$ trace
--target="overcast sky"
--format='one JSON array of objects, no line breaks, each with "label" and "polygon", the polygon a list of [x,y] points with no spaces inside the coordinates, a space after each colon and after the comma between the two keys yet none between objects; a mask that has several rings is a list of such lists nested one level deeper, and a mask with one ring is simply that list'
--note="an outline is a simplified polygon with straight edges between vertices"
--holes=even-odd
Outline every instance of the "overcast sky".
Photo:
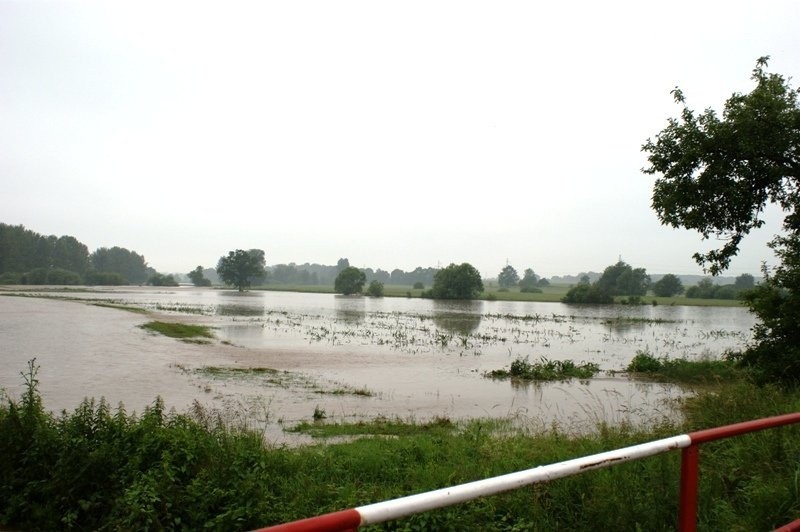
[{"label": "overcast sky", "polygon": [[[470,262],[486,276],[495,276],[508,260],[519,271],[529,267],[546,276],[601,270],[619,258],[653,273],[702,273],[690,255],[717,243],[702,243],[696,233],[661,226],[649,205],[653,180],[639,171],[647,164],[641,145],[680,112],[669,91],[678,84],[694,109],[719,108],[733,91],[751,91],[750,73],[758,56],[771,55],[769,70],[800,79],[800,3],[796,1],[544,2],[464,1],[105,2],[0,1],[0,223],[21,224],[39,233],[75,236],[90,248],[118,245],[139,252],[160,272],[186,272],[198,265],[213,266],[220,256],[235,248],[264,248],[268,264],[285,262],[334,264],[342,256],[356,266],[388,269]],[[770,211],[765,228],[749,237],[729,273],[758,273],[761,260],[775,261],[764,244],[780,226],[779,213]]]}]

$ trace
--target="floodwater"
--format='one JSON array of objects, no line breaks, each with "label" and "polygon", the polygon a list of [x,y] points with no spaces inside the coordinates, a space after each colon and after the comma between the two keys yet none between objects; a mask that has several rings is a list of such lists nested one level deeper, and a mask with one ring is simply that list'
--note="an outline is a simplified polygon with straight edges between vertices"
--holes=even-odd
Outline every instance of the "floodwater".
[{"label": "floodwater", "polygon": [[[0,385],[11,397],[19,397],[27,361],[36,357],[44,406],[55,411],[74,409],[84,397],[104,397],[113,406],[123,402],[127,410],[140,412],[158,396],[177,411],[186,411],[194,402],[223,413],[231,422],[244,421],[265,431],[266,438],[277,443],[297,440],[282,429],[311,418],[315,410],[324,411],[329,420],[351,421],[384,416],[422,421],[439,416],[460,419],[475,417],[511,417],[518,425],[535,429],[557,424],[567,431],[592,430],[599,422],[644,424],[675,416],[669,402],[686,393],[678,386],[641,382],[608,372],[588,381],[529,384],[486,378],[485,372],[508,367],[517,358],[595,362],[606,372],[623,369],[639,349],[660,356],[696,358],[720,356],[725,350],[742,348],[749,339],[754,317],[744,308],[661,306],[570,306],[557,303],[498,302],[447,302],[400,298],[373,298],[279,292],[238,292],[191,288],[125,288],[116,289],[42,292],[40,297],[0,297]],[[214,326],[215,339],[207,345],[190,344],[146,332],[138,326],[156,318]],[[90,304],[100,302],[146,308],[149,316]],[[245,372],[246,368],[267,368],[271,371]]]}]

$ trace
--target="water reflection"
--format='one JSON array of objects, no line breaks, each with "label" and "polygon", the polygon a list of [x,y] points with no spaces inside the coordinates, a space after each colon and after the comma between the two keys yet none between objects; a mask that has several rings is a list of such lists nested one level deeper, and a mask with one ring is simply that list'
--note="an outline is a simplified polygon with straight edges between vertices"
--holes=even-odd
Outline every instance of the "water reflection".
[{"label": "water reflection", "polygon": [[359,296],[347,296],[337,295],[334,299],[334,307],[336,318],[346,323],[356,324],[364,321],[366,314],[365,306],[366,302],[366,298]]},{"label": "water reflection", "polygon": [[433,318],[434,322],[438,328],[460,335],[467,336],[474,332],[480,325],[482,317],[483,301],[433,301]]}]

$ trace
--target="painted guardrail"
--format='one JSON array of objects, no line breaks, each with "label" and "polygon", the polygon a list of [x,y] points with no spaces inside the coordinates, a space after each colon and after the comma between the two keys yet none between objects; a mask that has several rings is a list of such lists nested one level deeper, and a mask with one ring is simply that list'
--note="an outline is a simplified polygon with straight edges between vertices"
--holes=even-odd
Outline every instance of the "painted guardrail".
[{"label": "painted guardrail", "polygon": [[[255,532],[297,532],[326,531],[330,532],[354,530],[361,526],[384,522],[528,486],[655,455],[678,449],[682,449],[680,490],[679,529],[685,532],[696,531],[698,483],[699,446],[704,443],[752,432],[796,423],[800,423],[800,412],[745,422],[693,432],[592,455],[432,491],[340,511],[260,529]],[[776,531],[785,532],[800,531],[800,519],[780,528]]]}]

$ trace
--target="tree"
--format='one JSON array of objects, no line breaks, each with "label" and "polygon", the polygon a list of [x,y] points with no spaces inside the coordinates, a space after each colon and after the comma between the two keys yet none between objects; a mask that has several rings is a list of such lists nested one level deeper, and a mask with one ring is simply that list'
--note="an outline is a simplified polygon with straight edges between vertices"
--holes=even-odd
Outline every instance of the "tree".
[{"label": "tree", "polygon": [[800,109],[797,91],[791,88],[781,75],[764,72],[769,57],[761,57],[751,75],[757,86],[750,94],[734,93],[725,104],[722,120],[711,108],[698,115],[686,106],[684,94],[678,87],[672,91],[675,101],[684,106],[680,119],[670,119],[666,128],[644,144],[643,151],[648,152],[649,167],[642,170],[647,174],[662,175],[655,182],[651,203],[663,225],[697,230],[705,240],[714,237],[727,242],[719,249],[693,255],[699,264],[715,275],[726,269],[745,235],[764,224],[761,215],[767,202],[777,204],[788,214],[784,220],[784,228],[791,238],[797,238],[800,227],[800,213],[796,212],[800,197]]},{"label": "tree", "polygon": [[745,273],[737,276],[734,283],[734,287],[739,291],[747,289],[754,288],[755,282],[753,275]]},{"label": "tree", "polygon": [[115,246],[111,248],[100,247],[89,256],[91,270],[98,273],[116,273],[128,281],[126,282],[137,284],[145,282],[155,271],[147,265],[144,256],[125,248]]},{"label": "tree", "polygon": [[539,276],[530,268],[526,268],[524,272],[523,278],[519,282],[520,287],[523,288],[533,287],[537,286],[539,281]]},{"label": "tree", "polygon": [[198,265],[195,269],[188,273],[187,275],[194,286],[198,287],[202,287],[211,286],[211,281],[205,277],[202,266]]},{"label": "tree", "polygon": [[618,295],[635,296],[641,296],[646,294],[650,284],[650,279],[644,268],[633,268],[622,260],[617,263],[606,268],[601,276],[596,283],[598,288],[612,296]]},{"label": "tree", "polygon": [[673,274],[665,274],[660,280],[653,284],[652,288],[655,295],[661,297],[671,297],[682,293],[684,289],[682,282],[679,277]]},{"label": "tree", "polygon": [[516,286],[519,281],[519,277],[517,271],[510,265],[506,265],[501,271],[498,276],[498,283],[500,287],[507,288],[511,287]]},{"label": "tree", "polygon": [[347,295],[356,294],[360,294],[366,281],[366,274],[362,271],[355,267],[348,266],[341,270],[335,280],[334,287],[335,292]]},{"label": "tree", "polygon": [[367,290],[367,294],[372,297],[383,297],[384,293],[384,284],[381,282],[376,280],[372,280],[368,286]]},{"label": "tree", "polygon": [[216,269],[220,278],[226,285],[230,285],[236,287],[241,292],[250,287],[253,281],[262,279],[266,276],[264,251],[257,249],[251,249],[247,251],[237,249],[220,258]]},{"label": "tree", "polygon": [[743,363],[758,370],[763,378],[800,382],[800,198],[800,108],[797,91],[780,75],[766,72],[768,57],[761,57],[751,75],[756,87],[748,94],[734,93],[725,103],[722,118],[709,108],[699,115],[687,107],[683,92],[677,88],[672,93],[677,103],[683,106],[680,118],[669,120],[666,128],[644,144],[650,166],[642,170],[647,174],[658,175],[653,190],[652,205],[662,224],[697,230],[705,240],[712,237],[725,241],[721,248],[693,255],[699,264],[715,275],[727,268],[739,249],[740,242],[750,231],[763,225],[762,213],[768,203],[779,206],[784,212],[783,233],[769,243],[781,263],[773,270],[764,267],[764,282],[745,295],[746,302],[761,321],[754,328],[754,342],[743,354]]},{"label": "tree", "polygon": [[434,277],[433,286],[429,294],[435,299],[472,299],[477,298],[484,289],[482,280],[479,272],[470,263],[462,263],[460,266],[452,263],[444,269],[438,271]]}]

